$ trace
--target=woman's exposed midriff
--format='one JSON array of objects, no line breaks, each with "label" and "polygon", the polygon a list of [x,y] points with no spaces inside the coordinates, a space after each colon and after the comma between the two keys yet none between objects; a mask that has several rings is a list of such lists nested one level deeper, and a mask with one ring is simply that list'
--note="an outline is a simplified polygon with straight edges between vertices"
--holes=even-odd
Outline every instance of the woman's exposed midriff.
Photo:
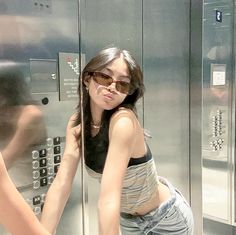
[{"label": "woman's exposed midriff", "polygon": [[133,215],[144,215],[157,208],[164,202],[168,200],[171,196],[171,194],[169,188],[164,184],[160,182],[159,183],[157,189],[154,193],[152,197],[146,202],[142,205],[139,206],[136,211]]}]

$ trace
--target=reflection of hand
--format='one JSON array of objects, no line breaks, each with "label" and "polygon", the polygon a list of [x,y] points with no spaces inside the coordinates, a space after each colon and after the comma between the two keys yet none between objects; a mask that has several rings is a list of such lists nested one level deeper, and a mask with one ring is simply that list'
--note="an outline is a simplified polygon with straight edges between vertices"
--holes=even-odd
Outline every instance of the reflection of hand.
[{"label": "reflection of hand", "polygon": [[80,153],[80,146],[81,130],[81,126],[80,124],[76,126],[75,125],[75,115],[73,115],[70,119],[67,126],[66,137],[66,143],[65,150],[65,154],[74,155],[72,156],[78,157]]}]

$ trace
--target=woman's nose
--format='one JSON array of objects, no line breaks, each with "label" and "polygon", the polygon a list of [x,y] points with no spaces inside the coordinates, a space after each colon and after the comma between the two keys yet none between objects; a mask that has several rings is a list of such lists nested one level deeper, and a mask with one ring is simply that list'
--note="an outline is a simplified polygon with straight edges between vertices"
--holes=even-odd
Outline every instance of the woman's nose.
[{"label": "woman's nose", "polygon": [[110,91],[116,91],[116,83],[114,81],[106,88]]}]

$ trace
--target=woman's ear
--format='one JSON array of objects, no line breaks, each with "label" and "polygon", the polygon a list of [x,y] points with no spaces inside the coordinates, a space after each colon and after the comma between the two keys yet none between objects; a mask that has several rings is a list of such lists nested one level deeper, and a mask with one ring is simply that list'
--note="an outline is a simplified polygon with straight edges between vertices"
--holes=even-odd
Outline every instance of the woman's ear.
[{"label": "woman's ear", "polygon": [[91,76],[87,75],[84,79],[84,81],[83,82],[86,87],[88,87],[91,79]]}]

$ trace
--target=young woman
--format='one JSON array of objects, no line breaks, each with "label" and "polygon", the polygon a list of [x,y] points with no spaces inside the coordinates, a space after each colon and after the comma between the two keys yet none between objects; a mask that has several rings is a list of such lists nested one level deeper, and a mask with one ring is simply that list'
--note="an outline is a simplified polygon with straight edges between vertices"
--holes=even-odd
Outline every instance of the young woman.
[{"label": "young woman", "polygon": [[[182,195],[164,178],[158,177],[154,162],[149,148],[145,140],[143,129],[139,123],[135,109],[135,104],[138,99],[143,96],[144,90],[143,79],[141,69],[129,52],[114,47],[103,50],[86,65],[82,73],[83,88],[83,102],[85,130],[85,161],[87,169],[90,175],[97,178],[101,181],[101,187],[98,205],[99,217],[99,235],[119,235],[119,226],[121,226],[122,234],[126,235],[157,234],[162,235],[173,234],[177,235],[192,234],[193,228],[193,218],[191,210],[188,204]],[[77,124],[81,122],[80,114],[78,110],[77,119]]]},{"label": "young woman", "polygon": [[16,189],[7,172],[2,156],[0,151],[0,223],[13,235],[47,235],[54,234],[65,205],[71,191],[72,182],[76,171],[80,156],[78,143],[78,139],[80,135],[80,126],[74,126],[75,118],[72,116],[68,124],[66,139],[66,145],[61,164],[55,179],[49,189],[46,198],[41,218],[41,224],[28,205],[24,200],[21,195]]}]

